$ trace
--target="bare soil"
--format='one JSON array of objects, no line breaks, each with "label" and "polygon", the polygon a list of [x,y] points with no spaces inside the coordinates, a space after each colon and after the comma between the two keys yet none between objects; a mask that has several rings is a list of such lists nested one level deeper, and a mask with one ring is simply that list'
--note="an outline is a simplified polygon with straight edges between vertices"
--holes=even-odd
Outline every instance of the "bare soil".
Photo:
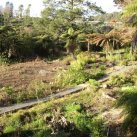
[{"label": "bare soil", "polygon": [[41,80],[45,83],[47,83],[51,82],[54,78],[55,75],[59,69],[66,67],[66,65],[64,65],[63,61],[57,60],[55,60],[51,62],[47,62],[43,60],[32,60],[34,61],[24,62],[25,63],[12,64],[8,66],[0,66],[0,84],[2,87],[5,86],[11,86],[15,89],[14,90],[26,89],[30,83],[34,80]]}]

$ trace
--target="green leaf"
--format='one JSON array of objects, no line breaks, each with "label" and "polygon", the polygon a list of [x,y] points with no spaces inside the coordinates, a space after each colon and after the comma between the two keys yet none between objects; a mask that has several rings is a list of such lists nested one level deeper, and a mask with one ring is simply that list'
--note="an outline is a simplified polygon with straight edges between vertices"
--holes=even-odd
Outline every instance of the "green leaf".
[{"label": "green leaf", "polygon": [[68,34],[71,35],[75,34],[74,33],[74,29],[73,28],[69,28],[68,30]]}]

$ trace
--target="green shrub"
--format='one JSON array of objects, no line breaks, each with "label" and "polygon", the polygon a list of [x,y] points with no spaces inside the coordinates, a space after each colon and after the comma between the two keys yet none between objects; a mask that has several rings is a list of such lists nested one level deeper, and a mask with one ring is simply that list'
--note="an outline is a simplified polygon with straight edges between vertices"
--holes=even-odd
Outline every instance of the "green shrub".
[{"label": "green shrub", "polygon": [[46,88],[46,84],[41,81],[33,80],[29,85],[27,91],[28,89],[28,93],[31,94],[29,95],[33,97],[31,98],[38,98],[44,96]]},{"label": "green shrub", "polygon": [[109,55],[105,58],[109,61],[116,62],[122,59],[122,58],[121,54],[118,54],[114,55]]},{"label": "green shrub", "polygon": [[125,59],[132,61],[137,61],[137,55],[129,53],[125,53],[123,57]]},{"label": "green shrub", "polygon": [[100,84],[99,82],[94,79],[89,79],[88,83],[90,84],[91,88],[95,91],[99,88]]},{"label": "green shrub", "polygon": [[118,75],[110,77],[109,82],[108,83],[112,86],[120,86],[133,85],[134,83],[133,79],[130,77],[123,75]]},{"label": "green shrub", "polygon": [[61,72],[57,75],[56,79],[56,83],[61,87],[63,87],[72,85],[76,85],[86,82],[89,78],[89,74],[83,71],[85,70],[82,69],[72,68],[68,68],[70,69]]},{"label": "green shrub", "polygon": [[10,61],[6,56],[2,55],[0,57],[0,65],[3,65],[11,63],[10,62]]},{"label": "green shrub", "polygon": [[81,62],[83,65],[87,64],[88,62],[88,64],[96,61],[96,59],[97,58],[93,57],[94,56],[87,52],[81,52],[81,53],[77,55],[77,61]]},{"label": "green shrub", "polygon": [[4,129],[4,133],[10,133],[15,131],[22,126],[22,122],[20,118],[20,115],[18,114],[15,115],[11,117],[13,118],[7,119],[9,120],[4,122],[6,122],[5,125],[6,125]]},{"label": "green shrub", "polygon": [[45,124],[43,119],[42,118],[38,118],[37,116],[37,119],[33,119],[33,120],[29,125],[27,124],[23,127],[28,130],[28,129],[32,128],[30,129],[41,129],[45,128]]},{"label": "green shrub", "polygon": [[90,78],[90,74],[86,72],[85,71],[84,69],[85,61],[81,60],[77,60],[77,61],[72,62],[71,66],[67,69],[69,70],[64,70],[60,71],[56,77],[55,83],[61,87],[63,87],[73,85],[77,85],[85,82]]},{"label": "green shrub", "polygon": [[4,87],[1,89],[0,90],[3,91],[4,91],[9,95],[13,94],[14,90],[12,86],[8,86]]},{"label": "green shrub", "polygon": [[17,130],[16,129],[16,128],[10,125],[8,126],[6,126],[4,130],[4,133],[11,133]]},{"label": "green shrub", "polygon": [[92,68],[91,68],[89,73],[90,73],[92,79],[98,79],[104,76],[105,74],[106,67],[105,66],[101,66],[97,67],[96,65],[93,65]]},{"label": "green shrub", "polygon": [[83,83],[84,83],[90,79],[98,79],[103,76],[104,76],[106,67],[104,66],[103,65],[97,68],[96,65],[92,65],[92,68],[88,72],[85,68],[86,63],[87,65],[88,59],[87,57],[83,57],[83,53],[82,55],[82,57],[80,53],[76,61],[73,61],[67,70],[63,70],[59,72],[55,79],[56,86],[57,84],[59,87],[63,87],[67,86],[76,85]]},{"label": "green shrub", "polygon": [[128,64],[128,60],[124,59],[125,60],[121,60],[119,63],[120,66],[127,66]]}]

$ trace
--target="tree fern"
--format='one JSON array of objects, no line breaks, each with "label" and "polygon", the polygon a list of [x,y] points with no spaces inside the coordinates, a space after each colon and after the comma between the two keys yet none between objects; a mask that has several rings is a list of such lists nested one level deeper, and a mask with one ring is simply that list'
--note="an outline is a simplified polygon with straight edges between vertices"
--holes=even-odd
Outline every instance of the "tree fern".
[{"label": "tree fern", "polygon": [[106,53],[110,52],[115,48],[113,47],[118,47],[118,45],[121,46],[125,45],[124,44],[123,39],[122,41],[121,33],[117,31],[113,30],[112,31],[106,34],[101,34],[95,33],[97,34],[91,34],[89,38],[89,41],[91,44],[95,44],[96,46],[100,46],[104,48],[106,52]]}]

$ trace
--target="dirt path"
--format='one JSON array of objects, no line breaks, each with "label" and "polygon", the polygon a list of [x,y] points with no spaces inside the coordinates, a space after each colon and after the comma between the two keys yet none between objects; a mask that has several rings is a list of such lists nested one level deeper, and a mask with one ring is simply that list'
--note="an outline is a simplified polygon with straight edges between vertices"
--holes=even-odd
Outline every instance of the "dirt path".
[{"label": "dirt path", "polygon": [[[53,95],[42,99],[36,100],[37,99],[29,101],[28,101],[24,103],[16,104],[8,107],[4,107],[0,108],[0,114],[2,114],[13,111],[24,108],[32,106],[36,104],[48,101],[54,98],[59,98],[64,96],[67,95],[74,93],[75,93],[84,89],[89,85],[85,84],[82,84],[80,85],[79,85],[75,87],[59,93],[55,94],[53,94]],[[102,82],[103,82],[107,80],[109,80],[107,79],[111,76],[117,75],[130,70],[131,69],[137,68],[137,65],[132,65],[134,66],[125,66],[120,68],[120,69],[113,72],[102,78],[97,81]]]}]

